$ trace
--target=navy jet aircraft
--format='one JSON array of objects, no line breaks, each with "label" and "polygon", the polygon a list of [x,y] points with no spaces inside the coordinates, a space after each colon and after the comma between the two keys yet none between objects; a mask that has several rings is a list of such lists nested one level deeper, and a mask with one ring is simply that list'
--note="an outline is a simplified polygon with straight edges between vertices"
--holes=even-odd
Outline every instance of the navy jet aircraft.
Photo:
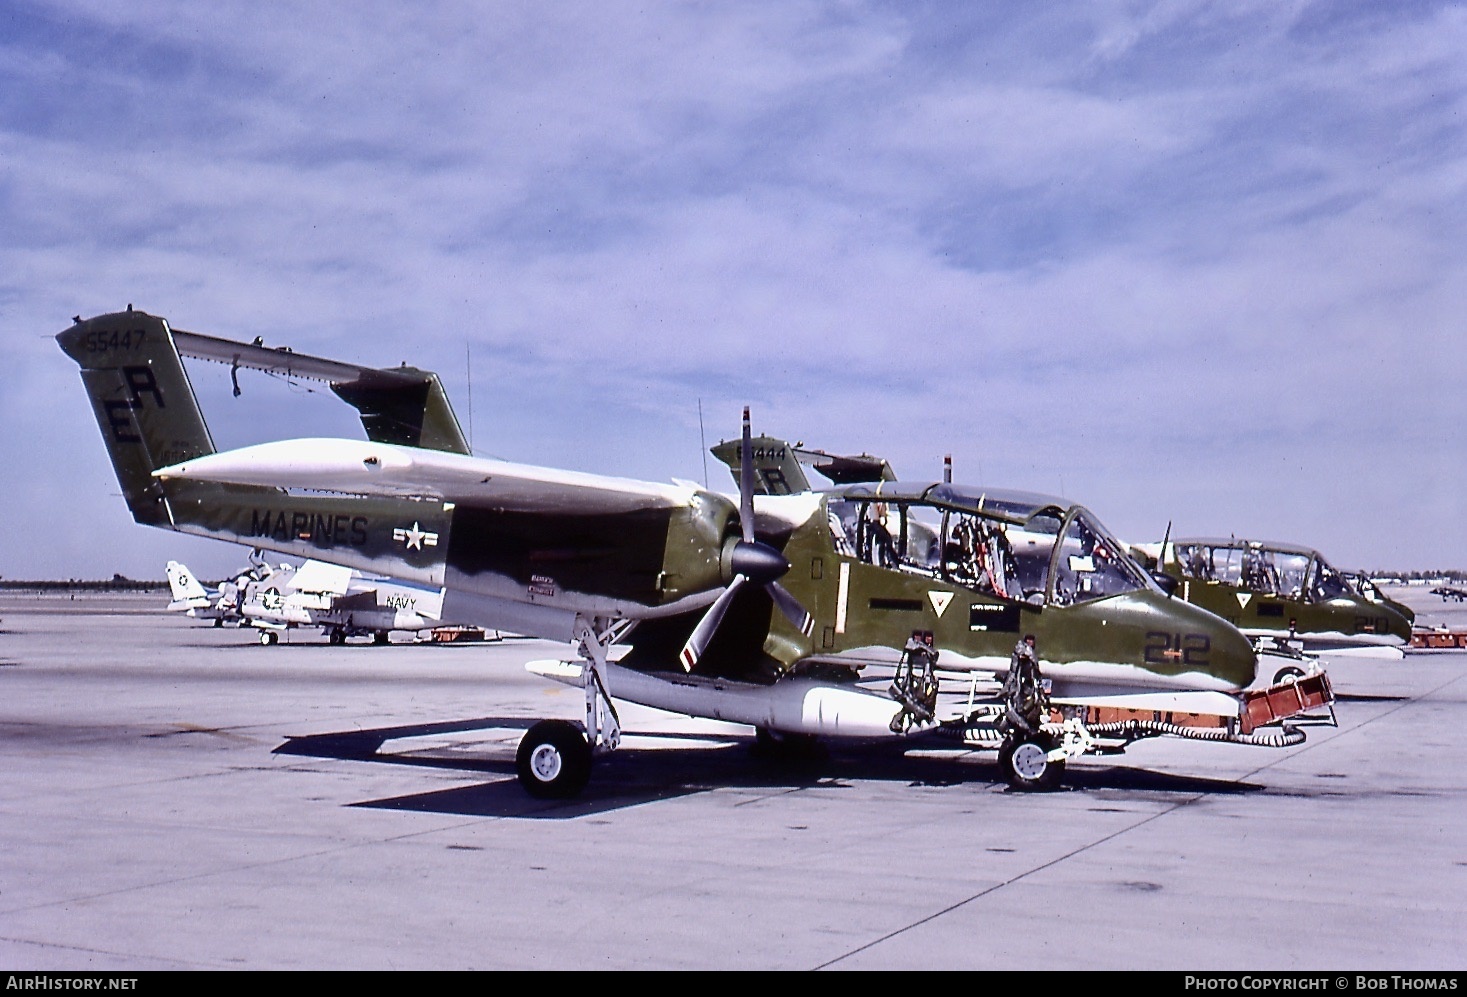
[{"label": "navy jet aircraft", "polygon": [[312,559],[295,568],[246,585],[239,598],[238,611],[258,631],[261,644],[276,644],[281,633],[297,627],[318,627],[332,645],[345,644],[349,638],[368,637],[377,645],[389,644],[391,632],[421,632],[443,626],[440,611],[442,592],[435,588],[405,583],[391,578],[368,576],[349,567]]},{"label": "navy jet aircraft", "polygon": [[[181,361],[175,333],[163,318],[130,310],[75,322],[56,339],[78,365],[126,501],[137,523],[320,560],[443,590],[443,617],[570,644],[577,661],[532,663],[533,670],[586,690],[585,724],[549,719],[530,727],[516,755],[520,781],[533,796],[564,797],[581,791],[596,754],[616,748],[621,731],[611,697],[695,716],[750,724],[764,737],[906,737],[940,732],[999,750],[1000,766],[1017,789],[1054,787],[1068,757],[1118,751],[1137,739],[1165,734],[1273,747],[1302,742],[1297,723],[1333,698],[1325,676],[1254,694],[1259,656],[1236,627],[1161,590],[1086,508],[1044,496],[974,487],[860,482],[823,493],[755,496],[746,410],[739,494],[732,498],[688,482],[656,483],[477,458],[456,448],[308,437],[216,452]],[[939,716],[931,665],[989,670],[1018,653],[1022,635],[1033,635],[1050,689],[1042,711],[1023,724],[1008,717],[1004,702],[975,702]],[[890,686],[871,688],[861,674],[876,659],[898,658]]]},{"label": "navy jet aircraft", "polygon": [[167,611],[182,612],[190,618],[211,620],[216,628],[227,624],[243,626],[249,621],[241,611],[241,597],[249,585],[261,582],[280,572],[293,571],[293,566],[283,563],[277,567],[267,562],[254,550],[250,558],[250,566],[216,586],[205,586],[185,564],[176,560],[167,561],[166,572],[170,587],[171,600],[167,607]]}]

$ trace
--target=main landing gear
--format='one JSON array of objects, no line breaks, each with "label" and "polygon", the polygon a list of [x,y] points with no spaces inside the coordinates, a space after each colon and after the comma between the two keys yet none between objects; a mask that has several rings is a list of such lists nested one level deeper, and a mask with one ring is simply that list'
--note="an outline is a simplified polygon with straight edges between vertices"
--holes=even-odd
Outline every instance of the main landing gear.
[{"label": "main landing gear", "polygon": [[561,799],[575,796],[583,789],[589,778],[592,761],[592,749],[581,726],[566,720],[550,719],[535,723],[520,741],[516,757],[516,767],[520,782],[532,796],[545,799]]},{"label": "main landing gear", "polygon": [[516,753],[516,769],[519,782],[531,796],[542,799],[566,799],[579,794],[588,781],[594,756],[615,749],[620,743],[620,723],[605,684],[606,651],[617,631],[614,627],[593,627],[604,622],[578,619],[576,627],[580,655],[583,660],[583,681],[586,697],[586,719],[584,725],[564,720],[543,720],[533,725],[522,738]]},{"label": "main landing gear", "polygon": [[1058,748],[1055,739],[1046,732],[1022,733],[1016,731],[1008,736],[999,749],[998,764],[1010,786],[1020,791],[1047,791],[1058,787],[1064,772],[1066,752]]}]

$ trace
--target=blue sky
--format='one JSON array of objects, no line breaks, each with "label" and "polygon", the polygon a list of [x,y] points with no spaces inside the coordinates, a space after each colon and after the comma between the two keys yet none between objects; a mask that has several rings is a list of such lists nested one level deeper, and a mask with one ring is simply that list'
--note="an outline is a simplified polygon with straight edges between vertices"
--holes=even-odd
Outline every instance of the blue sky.
[{"label": "blue sky", "polygon": [[[261,4],[10,0],[0,15],[0,405],[7,487],[0,491],[0,575],[10,578],[158,577],[171,557],[215,578],[242,565],[246,549],[134,525],[122,502],[75,368],[53,341],[72,318],[137,306],[180,328],[382,367],[406,361],[439,372],[482,455],[662,481],[675,477],[733,486],[703,447],[737,434],[742,405],[752,406],[754,429],[826,449],[886,455],[902,479],[938,478],[949,453],[957,481],[1061,494],[1087,505],[1124,540],[1232,533],[1309,544],[1346,569],[1467,568],[1463,382],[1467,364],[1467,7],[1459,3],[934,2]],[[299,435],[362,435],[350,412],[328,394],[256,375],[232,398],[226,371],[195,362],[196,386],[221,447]]]}]

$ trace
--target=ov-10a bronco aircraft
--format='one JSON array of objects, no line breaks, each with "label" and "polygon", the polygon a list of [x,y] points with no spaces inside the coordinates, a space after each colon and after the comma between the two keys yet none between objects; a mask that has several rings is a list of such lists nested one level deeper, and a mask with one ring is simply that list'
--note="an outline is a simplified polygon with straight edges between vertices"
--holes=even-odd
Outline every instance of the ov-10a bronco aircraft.
[{"label": "ov-10a bronco aircraft", "polygon": [[[531,663],[532,670],[585,689],[585,724],[546,719],[529,728],[516,753],[519,779],[533,796],[564,797],[581,791],[597,753],[616,748],[622,733],[611,697],[695,716],[751,725],[764,736],[888,738],[943,732],[998,750],[1002,769],[1017,788],[1054,786],[1067,759],[1089,752],[1116,752],[1136,739],[1164,734],[1274,746],[1300,743],[1305,735],[1287,721],[1333,699],[1325,677],[1253,694],[1259,656],[1236,627],[1159,589],[1087,509],[1048,497],[951,485],[860,483],[832,491],[755,497],[746,410],[739,494],[732,498],[689,482],[656,483],[478,458],[463,453],[377,441],[304,438],[216,453],[165,319],[130,310],[78,321],[56,338],[78,364],[126,500],[138,523],[322,560],[442,589],[445,619],[569,643],[578,660]],[[1021,635],[1032,635],[1050,687],[1043,711],[1029,722],[1009,720],[1003,702],[970,702],[951,716],[937,715],[933,665],[1002,670]],[[889,687],[870,688],[861,672],[880,657],[898,660]]]},{"label": "ov-10a bronco aircraft", "polygon": [[1185,538],[1137,548],[1144,556],[1156,559],[1157,567],[1177,580],[1177,595],[1224,617],[1252,638],[1327,658],[1337,655],[1401,658],[1411,635],[1412,620],[1388,602],[1368,599],[1344,573],[1334,568],[1318,551],[1303,545],[1233,538]]}]

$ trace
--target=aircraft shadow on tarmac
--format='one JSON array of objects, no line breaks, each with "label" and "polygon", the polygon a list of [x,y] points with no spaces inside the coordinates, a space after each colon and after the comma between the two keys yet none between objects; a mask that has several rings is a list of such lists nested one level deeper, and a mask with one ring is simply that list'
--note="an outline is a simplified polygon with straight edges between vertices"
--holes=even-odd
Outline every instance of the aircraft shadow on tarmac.
[{"label": "aircraft shadow on tarmac", "polygon": [[[851,789],[853,782],[884,781],[920,787],[1010,792],[991,752],[923,753],[933,743],[880,741],[817,746],[813,751],[772,757],[760,751],[752,733],[711,735],[637,731],[629,738],[682,742],[682,746],[639,747],[625,742],[616,752],[597,759],[589,785],[571,800],[538,800],[529,796],[516,779],[513,752],[476,745],[473,757],[458,751],[380,751],[386,741],[487,729],[527,729],[533,721],[516,717],[487,717],[460,721],[292,737],[273,751],[282,754],[500,774],[502,778],[480,784],[356,803],[352,806],[469,816],[570,819],[723,788],[768,792]],[[1264,791],[1263,785],[1164,773],[1131,766],[1098,767],[1090,764],[1070,767],[1058,792],[1111,792],[1178,796],[1247,794]]]}]

